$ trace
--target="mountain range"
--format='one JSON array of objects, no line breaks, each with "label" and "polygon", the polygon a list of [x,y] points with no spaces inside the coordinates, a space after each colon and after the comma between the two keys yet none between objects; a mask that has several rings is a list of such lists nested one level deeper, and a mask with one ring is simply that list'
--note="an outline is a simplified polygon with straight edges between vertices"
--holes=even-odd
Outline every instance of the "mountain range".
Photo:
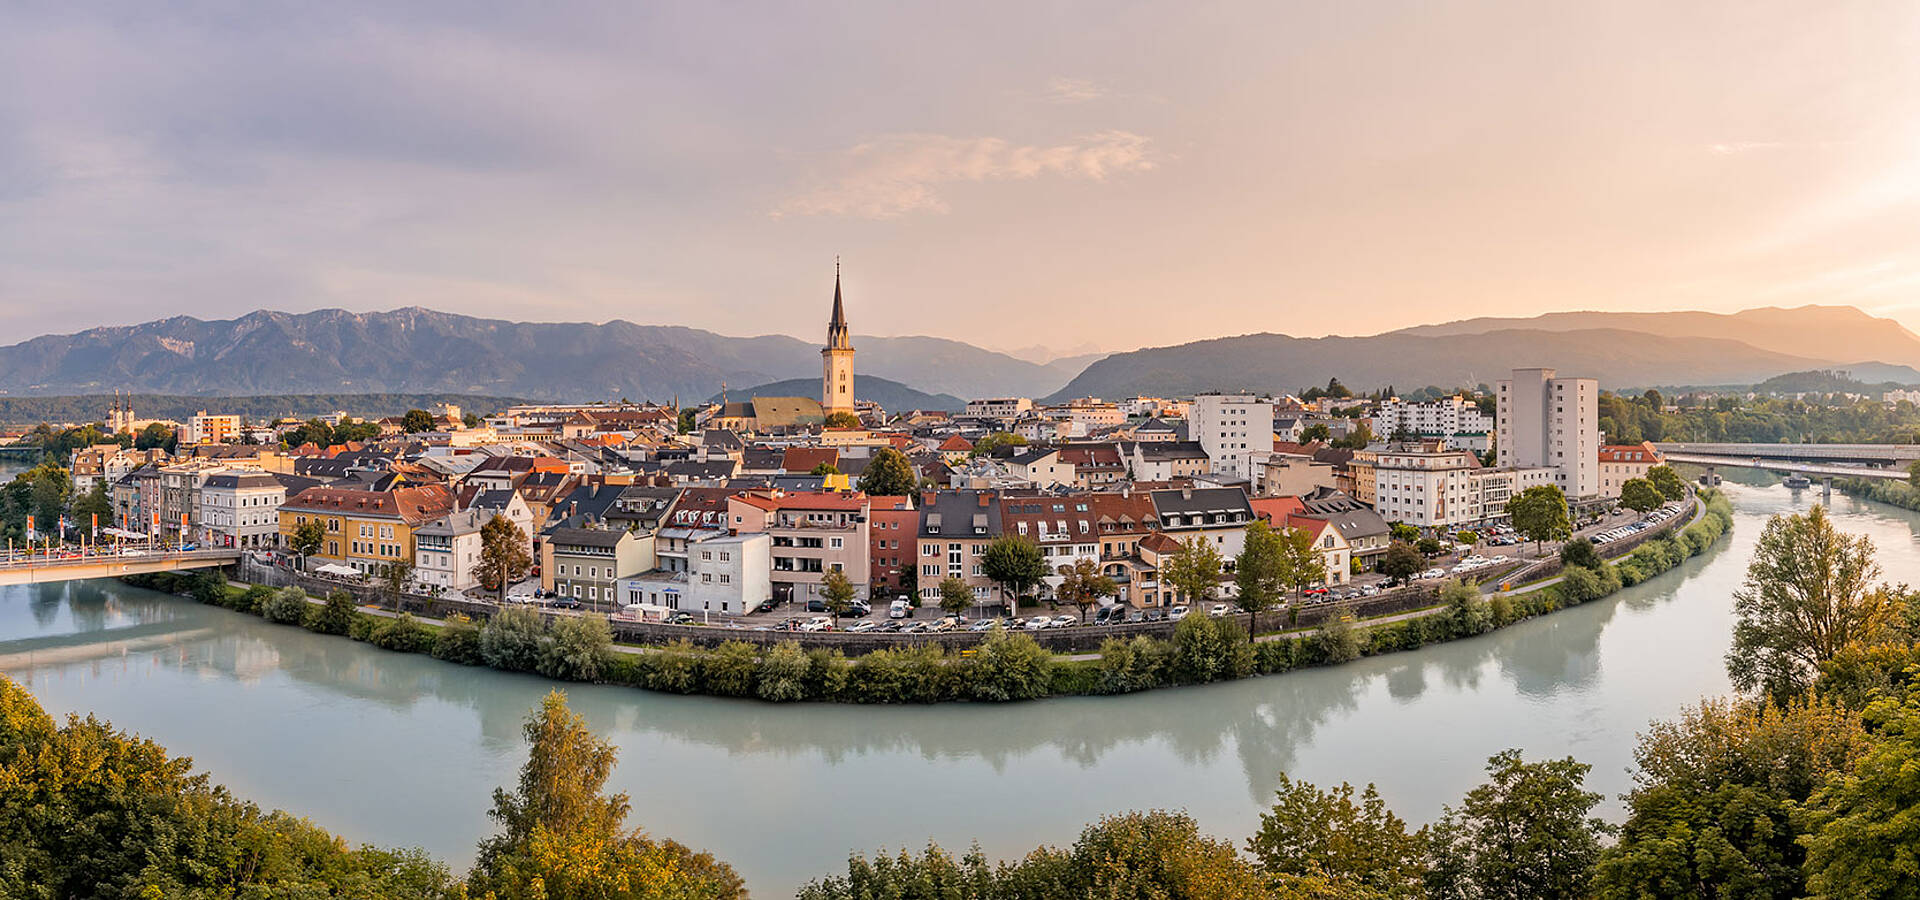
[{"label": "mountain range", "polygon": [[[860,373],[856,378],[856,392],[860,400],[876,403],[886,410],[900,412],[911,410],[956,411],[964,409],[966,400],[949,394],[929,394],[892,380]],[[758,397],[815,397],[821,390],[820,378],[793,379],[743,388],[733,386],[724,394],[725,399],[740,401]],[[723,394],[717,393],[707,398],[709,402],[721,402]]]},{"label": "mountain range", "polygon": [[[626,397],[659,401],[709,396],[726,384],[744,387],[819,373],[819,346],[785,335],[730,337],[698,329],[614,321],[602,324],[509,322],[414,308],[384,312],[356,313],[333,309],[296,314],[261,310],[233,320],[208,321],[182,316],[133,325],[95,328],[73,334],[43,336],[0,349],[0,392],[31,395],[97,393],[122,389],[160,393],[222,395],[335,392],[466,392],[550,399]],[[953,340],[928,337],[855,337],[859,373],[911,383],[919,390],[963,396],[1045,395],[1077,373],[1078,365],[1043,366]]]},{"label": "mountain range", "polygon": [[[1920,337],[1895,322],[1846,307],[1761,308],[1732,314],[1566,312],[1527,318],[1484,318],[1415,327],[1373,336],[1304,338],[1277,334],[1251,334],[1086,358],[1070,357],[1042,364],[944,338],[855,336],[857,371],[869,389],[861,395],[892,408],[952,408],[961,398],[1177,395],[1219,389],[1294,391],[1337,377],[1355,389],[1469,385],[1496,380],[1513,367],[1539,365],[1597,378],[1608,388],[1685,385],[1746,385],[1788,372],[1836,368],[1867,382],[1920,383]],[[0,348],[0,395],[106,394],[118,390],[205,396],[336,393],[469,393],[545,399],[691,399],[729,392],[804,393],[820,372],[819,345],[786,335],[739,337],[668,325],[510,322],[411,307],[381,313],[258,311],[235,319],[209,321],[184,316],[36,338]]]},{"label": "mountain range", "polygon": [[1564,374],[1596,377],[1606,389],[1622,389],[1660,385],[1746,385],[1788,372],[1821,369],[1845,370],[1864,381],[1920,382],[1920,337],[1892,320],[1873,317],[1851,307],[1809,306],[1791,309],[1769,308],[1726,314],[1695,312],[1647,313],[1574,312],[1519,319],[1481,318],[1360,337],[1299,338],[1278,334],[1254,334],[1113,354],[1092,364],[1051,399],[1085,396],[1177,395],[1206,390],[1297,390],[1337,377],[1354,389],[1469,386],[1494,381],[1515,367],[1548,366]]}]

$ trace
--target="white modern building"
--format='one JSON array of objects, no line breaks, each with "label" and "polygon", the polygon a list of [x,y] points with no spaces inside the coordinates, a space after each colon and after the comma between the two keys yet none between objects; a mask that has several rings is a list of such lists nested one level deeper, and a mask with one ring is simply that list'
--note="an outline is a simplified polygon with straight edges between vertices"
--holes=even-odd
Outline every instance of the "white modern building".
[{"label": "white modern building", "polygon": [[1373,492],[1376,511],[1385,519],[1422,527],[1458,528],[1504,518],[1507,500],[1525,488],[1552,484],[1556,470],[1546,467],[1482,468],[1470,450],[1447,448],[1440,441],[1384,448],[1373,452]]},{"label": "white modern building", "polygon": [[1403,432],[1418,438],[1447,438],[1451,446],[1461,446],[1458,436],[1490,434],[1495,421],[1470,401],[1458,395],[1431,401],[1410,403],[1394,398],[1382,402],[1374,412],[1372,429],[1375,435],[1385,438]]},{"label": "white modern building", "polygon": [[1554,483],[1572,500],[1595,497],[1600,493],[1599,460],[1600,437],[1597,421],[1598,383],[1592,378],[1561,377],[1551,368],[1520,368],[1497,384],[1496,447],[1499,467],[1554,469]]},{"label": "white modern building", "polygon": [[1209,458],[1212,474],[1253,481],[1253,451],[1272,451],[1274,402],[1249,394],[1201,394],[1194,399],[1189,418],[1190,439],[1198,442]]},{"label": "white modern building", "polygon": [[1018,397],[1016,398],[997,398],[977,399],[968,401],[964,415],[969,418],[1008,420],[1017,419],[1033,410],[1033,403],[1030,398]]},{"label": "white modern building", "polygon": [[415,553],[413,578],[418,583],[454,592],[464,591],[480,583],[476,573],[482,550],[482,529],[494,516],[493,512],[477,509],[468,509],[455,512],[414,530]]},{"label": "white modern building", "polygon": [[735,534],[716,534],[691,542],[687,554],[690,569],[683,572],[656,571],[619,579],[619,596],[623,604],[648,604],[686,612],[695,615],[712,614],[733,616],[749,612],[772,596],[771,567],[772,536],[764,531]]},{"label": "white modern building", "polygon": [[278,479],[263,471],[235,469],[209,474],[199,486],[195,519],[199,526],[199,540],[214,547],[269,548],[279,545],[279,510],[286,497],[285,487]]}]

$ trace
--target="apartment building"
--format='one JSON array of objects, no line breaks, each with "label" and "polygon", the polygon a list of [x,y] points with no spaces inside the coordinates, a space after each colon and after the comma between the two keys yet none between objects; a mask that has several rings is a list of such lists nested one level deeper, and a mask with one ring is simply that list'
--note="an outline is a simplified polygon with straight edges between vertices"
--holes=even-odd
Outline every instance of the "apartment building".
[{"label": "apartment building", "polygon": [[766,532],[770,537],[772,595],[777,599],[804,602],[821,597],[826,572],[839,570],[853,583],[858,597],[867,597],[871,570],[870,499],[860,492],[790,492],[776,491],[749,491],[727,498],[728,526],[735,533]]},{"label": "apartment building", "polygon": [[917,584],[923,605],[939,603],[941,581],[950,576],[960,578],[971,589],[977,604],[1006,604],[1010,599],[1001,588],[986,577],[980,560],[991,540],[1002,532],[1001,509],[996,492],[980,490],[954,490],[924,493],[921,499],[918,544],[920,568]]},{"label": "apartment building", "polygon": [[1396,397],[1382,402],[1374,411],[1372,429],[1375,434],[1384,438],[1403,433],[1418,438],[1448,438],[1453,446],[1463,446],[1458,438],[1471,435],[1486,435],[1493,431],[1495,421],[1473,402],[1457,395],[1425,402],[1406,402]]},{"label": "apartment building", "polygon": [[876,496],[871,498],[869,528],[870,549],[869,554],[871,569],[869,582],[874,595],[896,595],[902,586],[903,576],[914,573],[917,564],[917,540],[919,513],[910,497]]},{"label": "apartment building", "polygon": [[1637,478],[1645,478],[1651,468],[1664,464],[1664,456],[1651,443],[1643,442],[1632,445],[1607,445],[1600,448],[1598,461],[1600,484],[1600,496],[1608,498],[1619,498],[1625,481]]},{"label": "apartment building", "polygon": [[543,587],[599,610],[610,609],[618,600],[617,581],[654,569],[656,562],[654,534],[621,528],[561,526],[547,529],[541,542]]},{"label": "apartment building", "polygon": [[1474,454],[1467,450],[1448,448],[1442,440],[1394,445],[1358,452],[1350,465],[1357,474],[1356,483],[1371,485],[1374,509],[1386,519],[1420,527],[1460,528],[1502,518],[1510,496],[1529,487],[1553,483],[1554,470],[1547,467],[1483,468]]},{"label": "apartment building", "polygon": [[1596,497],[1600,491],[1597,404],[1599,389],[1596,379],[1558,376],[1552,368],[1519,368],[1497,384],[1496,443],[1498,465],[1504,468],[1552,468],[1553,482],[1571,500]]},{"label": "apartment building", "polygon": [[1064,578],[1058,573],[1061,567],[1075,565],[1082,560],[1098,563],[1100,559],[1100,535],[1090,495],[1053,496],[1041,494],[1003,494],[1000,499],[1002,533],[1015,535],[1038,545],[1049,574],[1044,580],[1047,589],[1057,587]]},{"label": "apartment building", "polygon": [[731,534],[710,532],[689,545],[689,569],[682,571],[653,571],[619,579],[618,592],[621,604],[647,604],[687,612],[694,615],[736,615],[750,611],[772,596],[770,563],[773,537],[765,532]]},{"label": "apartment building", "polygon": [[1020,418],[1032,412],[1034,406],[1031,398],[1022,397],[992,398],[969,400],[963,416],[970,418],[1009,421]]},{"label": "apartment building", "polygon": [[286,501],[279,509],[280,542],[288,547],[297,528],[313,520],[323,525],[324,539],[314,556],[319,562],[349,567],[368,575],[376,575],[386,565],[395,561],[414,561],[414,531],[454,511],[452,494],[442,485],[434,484],[379,491],[312,486]]},{"label": "apartment building", "polygon": [[452,592],[461,592],[479,585],[480,581],[476,573],[482,549],[482,529],[493,517],[493,513],[477,509],[468,509],[449,513],[414,530],[415,553],[413,579],[422,585]]},{"label": "apartment building", "polygon": [[225,470],[208,475],[199,487],[196,538],[211,547],[270,548],[280,546],[279,510],[286,498],[286,489],[279,479],[265,472],[241,470]]},{"label": "apartment building", "polygon": [[1274,402],[1249,394],[1201,394],[1194,399],[1189,418],[1189,437],[1200,445],[1210,460],[1210,471],[1214,475],[1251,481],[1253,477],[1251,452],[1273,450],[1272,421],[1274,417]]},{"label": "apartment building", "polygon": [[203,410],[189,418],[180,434],[180,442],[187,444],[216,444],[238,439],[241,431],[241,416],[229,414],[209,414]]}]

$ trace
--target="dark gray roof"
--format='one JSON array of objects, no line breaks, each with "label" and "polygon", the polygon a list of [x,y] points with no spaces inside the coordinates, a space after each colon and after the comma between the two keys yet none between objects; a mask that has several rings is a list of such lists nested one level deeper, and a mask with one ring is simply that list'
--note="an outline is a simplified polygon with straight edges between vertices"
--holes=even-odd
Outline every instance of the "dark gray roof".
[{"label": "dark gray roof", "polygon": [[208,476],[203,483],[203,488],[224,489],[258,489],[279,487],[280,483],[270,474],[263,472],[240,472],[238,473],[221,473]]},{"label": "dark gray roof", "polygon": [[995,492],[972,490],[937,491],[932,502],[923,505],[920,512],[920,535],[924,538],[981,538],[999,534],[1002,529],[1000,506]]},{"label": "dark gray roof", "polygon": [[569,527],[560,527],[547,530],[546,538],[558,553],[565,547],[615,547],[630,533],[622,529],[592,529]]},{"label": "dark gray roof", "polygon": [[666,472],[673,477],[705,480],[714,479],[724,479],[732,476],[736,470],[736,463],[731,459],[702,462],[684,460],[668,463],[665,468]]},{"label": "dark gray roof", "polygon": [[479,532],[493,517],[492,512],[469,508],[465,510],[457,511],[413,530],[415,535],[440,536],[455,536]]},{"label": "dark gray roof", "polygon": [[1201,514],[1243,512],[1250,519],[1252,511],[1246,492],[1239,488],[1192,488],[1157,490],[1150,493],[1157,513],[1164,518],[1170,515],[1187,516]]},{"label": "dark gray roof", "polygon": [[1159,460],[1205,458],[1207,454],[1198,442],[1190,441],[1162,441],[1158,442],[1138,442],[1136,445],[1142,458],[1148,460]]}]

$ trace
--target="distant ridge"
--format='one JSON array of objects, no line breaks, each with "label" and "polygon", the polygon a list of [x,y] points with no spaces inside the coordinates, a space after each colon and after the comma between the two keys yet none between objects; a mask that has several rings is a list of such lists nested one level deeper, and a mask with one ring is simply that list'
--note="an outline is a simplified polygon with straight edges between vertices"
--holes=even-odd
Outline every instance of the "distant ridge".
[{"label": "distant ridge", "polygon": [[1563,332],[1608,327],[1678,337],[1698,337],[1736,340],[1761,350],[1832,361],[1872,361],[1920,367],[1920,337],[1894,320],[1873,316],[1853,307],[1809,305],[1793,308],[1767,307],[1726,314],[1695,311],[1655,312],[1556,312],[1528,318],[1480,318],[1406,328],[1390,333],[1419,336],[1447,336],[1517,329]]},{"label": "distant ridge", "polygon": [[[957,412],[965,408],[966,400],[946,394],[929,394],[888,379],[872,376],[855,376],[856,400],[873,402],[890,412],[902,412],[914,409]],[[785,396],[818,397],[822,381],[816,377],[787,380],[743,388],[730,386],[725,395],[729,400],[742,401],[757,397],[780,397]],[[718,402],[722,396],[717,393],[706,399],[711,402]]]},{"label": "distant ridge", "polygon": [[[333,309],[297,314],[261,310],[233,320],[207,321],[181,316],[134,325],[96,328],[73,334],[43,336],[0,349],[0,392],[17,395],[108,393],[117,390],[210,395],[305,393],[458,392],[547,399],[618,398],[659,401],[708,396],[727,384],[760,384],[819,373],[818,345],[785,335],[730,337],[698,329],[614,321],[603,323],[521,323],[409,307],[386,312],[354,313]],[[955,341],[928,337],[856,337],[856,371],[957,396],[1038,395],[1052,391],[1075,375]]]}]

